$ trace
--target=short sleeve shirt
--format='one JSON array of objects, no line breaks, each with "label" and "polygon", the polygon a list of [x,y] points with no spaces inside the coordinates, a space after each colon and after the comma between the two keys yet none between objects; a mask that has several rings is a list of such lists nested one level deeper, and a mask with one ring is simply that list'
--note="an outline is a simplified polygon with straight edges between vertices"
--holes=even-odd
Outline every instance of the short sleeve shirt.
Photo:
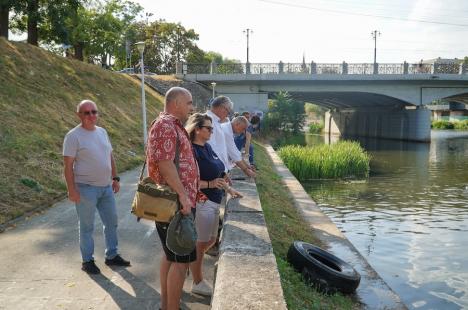
[{"label": "short sleeve shirt", "polygon": [[[217,178],[221,177],[225,170],[223,162],[219,159],[217,155],[213,150],[209,143],[205,143],[204,146],[193,144],[194,149],[196,158],[199,166],[200,174],[200,179],[204,181],[211,181]],[[223,197],[223,190],[216,188],[206,188],[201,190],[208,198],[210,200],[218,204],[220,204]]]},{"label": "short sleeve shirt", "polygon": [[63,156],[66,156],[75,158],[73,165],[74,178],[75,182],[95,186],[107,186],[111,184],[112,169],[111,166],[111,159],[112,147],[109,138],[105,129],[98,126],[93,130],[84,129],[80,124],[67,133],[64,139],[63,148]]},{"label": "short sleeve shirt", "polygon": [[180,141],[179,166],[178,174],[187,195],[191,202],[193,207],[195,207],[196,197],[199,186],[199,171],[190,140],[186,131],[179,120],[166,112],[161,112],[158,119],[154,122],[149,132],[147,147],[147,160],[149,175],[157,184],[167,184],[160,172],[158,162],[165,160],[169,160],[174,161],[176,149],[177,137]]}]

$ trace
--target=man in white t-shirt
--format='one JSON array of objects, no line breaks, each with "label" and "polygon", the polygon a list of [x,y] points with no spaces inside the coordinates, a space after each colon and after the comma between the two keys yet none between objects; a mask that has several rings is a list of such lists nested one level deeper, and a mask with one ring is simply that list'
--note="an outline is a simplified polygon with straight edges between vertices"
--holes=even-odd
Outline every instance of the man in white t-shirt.
[{"label": "man in white t-shirt", "polygon": [[94,261],[94,242],[93,237],[95,213],[98,211],[103,224],[103,230],[106,244],[105,257],[105,264],[111,266],[129,266],[130,262],[125,260],[118,254],[117,225],[117,214],[114,193],[118,192],[120,188],[115,162],[112,153],[112,147],[106,130],[96,125],[98,118],[98,110],[96,104],[89,100],[84,100],[77,105],[77,115],[82,122],[67,133],[63,142],[64,171],[68,192],[69,199],[75,203],[79,221],[79,240],[82,259],[82,270],[90,274],[99,274],[100,272]]}]

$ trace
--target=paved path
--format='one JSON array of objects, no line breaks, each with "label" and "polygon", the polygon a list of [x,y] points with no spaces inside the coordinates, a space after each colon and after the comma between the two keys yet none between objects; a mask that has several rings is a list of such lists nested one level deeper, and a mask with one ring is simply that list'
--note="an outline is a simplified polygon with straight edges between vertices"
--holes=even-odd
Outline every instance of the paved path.
[{"label": "paved path", "polygon": [[[137,222],[134,216],[129,212],[140,170],[138,168],[121,175],[121,192],[116,195],[119,218],[119,250],[124,258],[131,260],[132,266],[127,268],[118,267],[111,269],[104,264],[104,244],[102,234],[102,225],[97,214],[95,237],[95,259],[103,274],[93,276],[89,276],[81,270],[81,259],[79,251],[77,217],[74,205],[68,201],[62,201],[43,214],[20,222],[17,227],[0,234],[0,309],[158,309],[160,300],[159,269],[159,261],[162,249],[153,223],[146,221]],[[191,277],[185,281],[182,309],[209,309],[210,299],[190,293]],[[215,259],[205,256],[205,272],[207,280],[213,281]]]}]

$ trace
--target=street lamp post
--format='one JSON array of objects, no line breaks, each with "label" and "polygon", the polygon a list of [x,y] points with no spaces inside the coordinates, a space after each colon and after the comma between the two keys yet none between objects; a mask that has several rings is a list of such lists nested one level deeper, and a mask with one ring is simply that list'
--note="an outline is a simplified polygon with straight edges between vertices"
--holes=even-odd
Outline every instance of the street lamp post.
[{"label": "street lamp post", "polygon": [[141,100],[142,108],[143,128],[143,133],[144,145],[146,145],[147,141],[147,132],[146,111],[145,101],[144,76],[144,60],[143,56],[145,47],[145,42],[141,41],[136,43],[135,44],[141,56],[141,61],[140,65],[141,69],[141,90],[142,96]]},{"label": "street lamp post", "polygon": [[382,34],[377,30],[375,30],[371,32],[372,37],[374,40],[374,74],[377,74],[378,68],[377,70],[376,54],[376,50],[377,36],[379,36]]},{"label": "street lamp post", "polygon": [[216,82],[212,82],[211,84],[212,88],[212,97],[214,100],[215,96],[215,92]]},{"label": "street lamp post", "polygon": [[247,43],[246,56],[246,73],[249,74],[250,72],[249,54],[249,35],[254,32],[253,31],[252,29],[247,28],[247,29],[243,31],[246,35]]}]

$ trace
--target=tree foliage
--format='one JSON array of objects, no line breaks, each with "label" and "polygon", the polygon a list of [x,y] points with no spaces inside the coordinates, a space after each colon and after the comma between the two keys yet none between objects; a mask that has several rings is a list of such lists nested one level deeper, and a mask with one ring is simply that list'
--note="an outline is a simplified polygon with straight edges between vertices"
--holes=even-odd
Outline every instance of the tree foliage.
[{"label": "tree foliage", "polygon": [[304,103],[293,99],[291,97],[287,92],[281,91],[275,95],[274,99],[269,101],[268,106],[268,110],[265,121],[265,128],[272,130],[276,130],[291,131],[295,133],[299,132],[303,128],[305,120]]},{"label": "tree foliage", "polygon": [[243,72],[239,61],[225,58],[221,54],[214,52],[205,52],[196,45],[199,35],[192,29],[186,28],[179,23],[168,22],[162,19],[149,23],[141,20],[142,6],[129,0],[0,0],[0,35],[7,36],[9,28],[17,34],[28,33],[28,42],[35,45],[39,44],[53,52],[60,53],[65,52],[68,57],[74,54],[75,58],[107,67],[113,63],[114,69],[139,66],[140,55],[134,44],[140,41],[145,41],[145,66],[157,73],[174,73],[177,61],[208,64],[213,61],[221,65],[220,72]]}]

